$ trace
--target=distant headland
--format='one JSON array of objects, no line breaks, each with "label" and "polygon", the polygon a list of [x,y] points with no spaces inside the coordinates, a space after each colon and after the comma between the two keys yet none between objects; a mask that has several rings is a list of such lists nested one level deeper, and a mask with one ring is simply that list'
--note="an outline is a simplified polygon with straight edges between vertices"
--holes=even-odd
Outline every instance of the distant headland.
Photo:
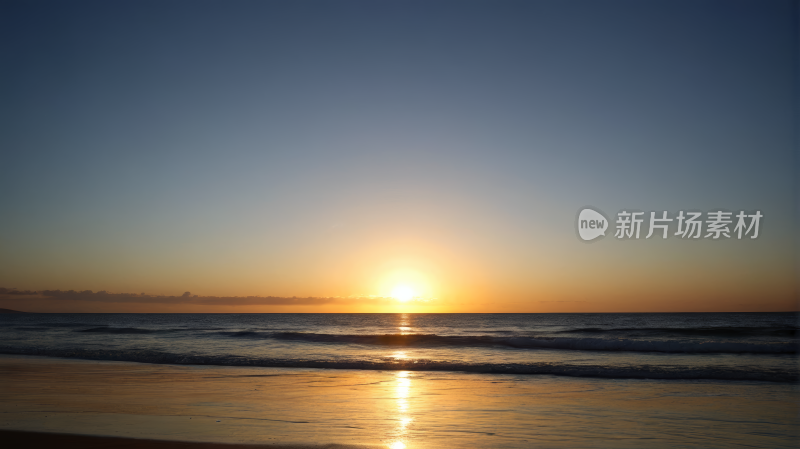
[{"label": "distant headland", "polygon": [[0,308],[0,313],[26,313],[28,312],[24,312],[15,310]]}]

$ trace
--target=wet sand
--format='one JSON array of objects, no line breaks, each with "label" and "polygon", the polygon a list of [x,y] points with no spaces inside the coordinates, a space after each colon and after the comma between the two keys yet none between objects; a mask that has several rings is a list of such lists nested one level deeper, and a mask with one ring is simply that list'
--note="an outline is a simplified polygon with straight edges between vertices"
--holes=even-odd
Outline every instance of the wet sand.
[{"label": "wet sand", "polygon": [[[176,442],[276,445],[283,446],[339,444],[398,449],[491,447],[496,448],[551,447],[729,447],[739,445],[763,447],[793,447],[798,434],[798,386],[787,384],[589,379],[540,376],[486,375],[442,372],[368,371],[185,366],[91,361],[0,355],[0,430],[126,438],[97,443],[102,447],[131,447],[145,440]],[[66,437],[28,434],[13,438],[54,438],[66,441]]]}]

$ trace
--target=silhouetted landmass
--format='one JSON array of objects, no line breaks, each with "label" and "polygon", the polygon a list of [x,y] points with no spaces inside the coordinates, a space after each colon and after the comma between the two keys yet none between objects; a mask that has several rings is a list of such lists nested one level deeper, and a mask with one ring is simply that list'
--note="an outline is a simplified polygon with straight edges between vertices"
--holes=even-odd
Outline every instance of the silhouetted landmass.
[{"label": "silhouetted landmass", "polygon": [[25,312],[15,310],[0,308],[0,313],[27,313]]}]

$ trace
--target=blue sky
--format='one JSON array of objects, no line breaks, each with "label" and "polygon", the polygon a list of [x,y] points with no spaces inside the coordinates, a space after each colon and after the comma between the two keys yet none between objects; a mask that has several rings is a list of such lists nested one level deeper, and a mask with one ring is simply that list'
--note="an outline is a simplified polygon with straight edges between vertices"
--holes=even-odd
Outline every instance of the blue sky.
[{"label": "blue sky", "polygon": [[[797,161],[795,157],[797,53],[796,4],[788,1],[498,1],[431,1],[4,2],[0,14],[0,51],[5,62],[0,85],[0,161],[5,171],[0,180],[0,286],[28,289],[85,289],[162,294],[344,296],[385,294],[370,266],[418,273],[432,296],[485,305],[506,301],[509,308],[535,306],[563,289],[566,302],[590,295],[573,284],[598,282],[598,298],[643,296],[648,286],[668,285],[700,271],[720,297],[767,283],[782,286],[766,296],[784,307],[793,283]],[[619,242],[608,239],[590,247],[575,239],[574,217],[583,205],[592,205],[612,216],[624,208],[675,212],[685,209],[761,210],[765,217],[758,242]],[[602,280],[587,280],[583,263],[603,263]],[[642,287],[623,287],[632,275],[647,280]],[[634,275],[646,260],[649,272]]]}]

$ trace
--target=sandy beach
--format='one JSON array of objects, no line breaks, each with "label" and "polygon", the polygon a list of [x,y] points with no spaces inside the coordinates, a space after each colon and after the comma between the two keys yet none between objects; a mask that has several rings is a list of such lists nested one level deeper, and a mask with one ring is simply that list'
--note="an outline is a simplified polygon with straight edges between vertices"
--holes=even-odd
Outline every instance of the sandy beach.
[{"label": "sandy beach", "polygon": [[[690,447],[721,447],[734,444],[749,444],[761,447],[786,447],[797,435],[796,417],[797,387],[790,384],[640,381],[561,378],[550,376],[490,376],[445,372],[439,373],[186,366],[71,360],[38,357],[0,356],[0,381],[5,387],[0,395],[0,431],[36,432],[7,434],[16,447],[30,446],[27,441],[49,446],[51,440],[67,447],[134,447],[146,440],[162,440],[161,447],[178,447],[175,442],[260,445],[279,447],[331,444],[397,448],[461,447],[642,447],[670,447],[679,442]],[[39,433],[80,435],[118,438],[83,440]]]}]

